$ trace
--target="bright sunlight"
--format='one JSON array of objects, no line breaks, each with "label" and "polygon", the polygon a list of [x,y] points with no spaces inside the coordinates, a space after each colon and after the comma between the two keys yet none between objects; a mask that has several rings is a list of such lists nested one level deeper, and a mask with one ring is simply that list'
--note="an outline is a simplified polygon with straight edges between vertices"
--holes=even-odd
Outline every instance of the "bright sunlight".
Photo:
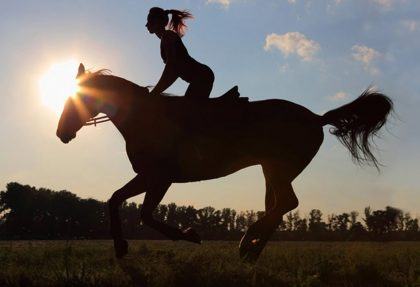
[{"label": "bright sunlight", "polygon": [[43,75],[39,82],[39,85],[43,104],[50,108],[59,114],[62,110],[65,102],[68,97],[74,95],[78,91],[78,87],[77,80],[75,79],[77,72],[78,66],[78,62],[72,59],[70,60],[52,65],[48,71]]}]

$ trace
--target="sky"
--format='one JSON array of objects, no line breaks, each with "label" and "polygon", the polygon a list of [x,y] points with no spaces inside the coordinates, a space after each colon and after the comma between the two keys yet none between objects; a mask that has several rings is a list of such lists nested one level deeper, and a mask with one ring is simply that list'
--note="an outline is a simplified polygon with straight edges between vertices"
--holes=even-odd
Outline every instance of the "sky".
[{"label": "sky", "polygon": [[[352,161],[348,151],[328,132],[329,126],[324,127],[325,140],[315,158],[292,184],[300,202],[298,209],[303,216],[315,207],[327,214],[356,210],[362,212],[367,205],[379,210],[390,205],[420,217],[420,131],[418,127],[420,102],[420,2],[415,0],[259,0],[109,1],[29,1],[1,1],[0,6],[0,86],[2,90],[0,97],[0,190],[4,190],[7,183],[12,181],[55,190],[68,190],[83,198],[106,200],[118,189],[135,176],[127,157],[123,138],[110,122],[94,127],[84,127],[73,141],[65,146],[55,135],[59,115],[42,102],[39,81],[52,65],[72,58],[93,70],[108,68],[114,74],[144,86],[156,84],[164,68],[159,49],[159,39],[146,31],[145,24],[148,11],[153,5],[169,9],[187,9],[196,17],[187,22],[188,29],[183,41],[192,57],[212,68],[215,74],[215,83],[211,96],[216,97],[237,84],[242,95],[254,101],[271,98],[284,99],[298,103],[320,114],[351,101],[371,84],[394,100],[396,112],[378,140],[376,154],[384,166],[379,174],[374,168],[357,166]],[[217,180],[172,185],[162,202],[200,207],[211,206],[218,208],[229,207],[239,210],[263,210],[265,191],[263,175],[258,165]],[[166,91],[181,95],[186,91],[187,84],[180,79]],[[141,203],[143,195],[132,199]]]}]

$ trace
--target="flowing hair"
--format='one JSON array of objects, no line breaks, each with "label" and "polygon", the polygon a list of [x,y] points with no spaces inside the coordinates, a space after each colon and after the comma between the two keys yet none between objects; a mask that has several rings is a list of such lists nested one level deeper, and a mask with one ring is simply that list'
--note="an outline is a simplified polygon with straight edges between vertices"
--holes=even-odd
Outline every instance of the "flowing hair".
[{"label": "flowing hair", "polygon": [[[185,23],[185,19],[193,18],[193,16],[190,12],[186,10],[181,10],[183,11],[173,9],[167,10],[165,10],[159,7],[152,7],[149,12],[149,16],[154,17],[160,19],[167,25],[169,29],[175,32],[181,37],[185,34],[185,29],[188,27]],[[171,14],[172,15],[170,21],[169,18],[169,14]]]},{"label": "flowing hair", "polygon": [[184,24],[184,19],[189,19],[193,18],[193,16],[189,11],[185,10],[181,11],[179,10],[170,9],[172,10],[166,10],[165,12],[172,15],[171,19],[168,24],[169,28],[170,29],[174,31],[181,37],[185,34],[185,30],[187,27],[185,23]]}]

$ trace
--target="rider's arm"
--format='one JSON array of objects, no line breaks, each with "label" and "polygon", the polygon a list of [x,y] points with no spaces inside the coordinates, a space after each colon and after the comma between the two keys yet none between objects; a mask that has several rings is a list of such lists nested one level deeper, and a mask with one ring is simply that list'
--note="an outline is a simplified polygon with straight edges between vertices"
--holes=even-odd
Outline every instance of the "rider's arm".
[{"label": "rider's arm", "polygon": [[163,72],[160,79],[154,88],[150,93],[154,95],[158,95],[164,91],[175,82],[178,77],[177,65],[176,48],[176,38],[172,35],[166,32],[162,38],[162,43],[164,48],[166,59],[166,64]]}]

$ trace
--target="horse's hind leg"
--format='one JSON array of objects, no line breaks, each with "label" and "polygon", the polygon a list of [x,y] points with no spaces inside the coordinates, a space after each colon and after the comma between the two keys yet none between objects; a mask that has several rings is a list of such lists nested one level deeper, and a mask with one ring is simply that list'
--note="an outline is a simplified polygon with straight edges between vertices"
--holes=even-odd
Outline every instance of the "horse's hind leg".
[{"label": "horse's hind leg", "polygon": [[314,157],[323,141],[323,132],[321,127],[317,126],[305,126],[305,130],[295,131],[294,135],[297,136],[296,143],[293,148],[295,150],[273,150],[272,154],[276,154],[279,156],[273,156],[261,163],[266,182],[266,214],[260,219],[249,227],[246,233],[241,240],[239,249],[241,258],[250,261],[255,261],[259,256],[270,237],[281,222],[283,215],[292,210],[298,206],[298,200],[293,190],[291,183],[304,169]]},{"label": "horse's hind leg", "polygon": [[240,245],[240,257],[249,261],[255,261],[258,257],[272,234],[281,222],[283,215],[298,206],[298,200],[293,190],[291,183],[296,176],[306,167],[310,160],[306,161],[302,161],[284,162],[280,161],[267,163],[263,164],[263,170],[266,181],[266,214],[262,218],[252,225],[251,225],[242,239]]}]

